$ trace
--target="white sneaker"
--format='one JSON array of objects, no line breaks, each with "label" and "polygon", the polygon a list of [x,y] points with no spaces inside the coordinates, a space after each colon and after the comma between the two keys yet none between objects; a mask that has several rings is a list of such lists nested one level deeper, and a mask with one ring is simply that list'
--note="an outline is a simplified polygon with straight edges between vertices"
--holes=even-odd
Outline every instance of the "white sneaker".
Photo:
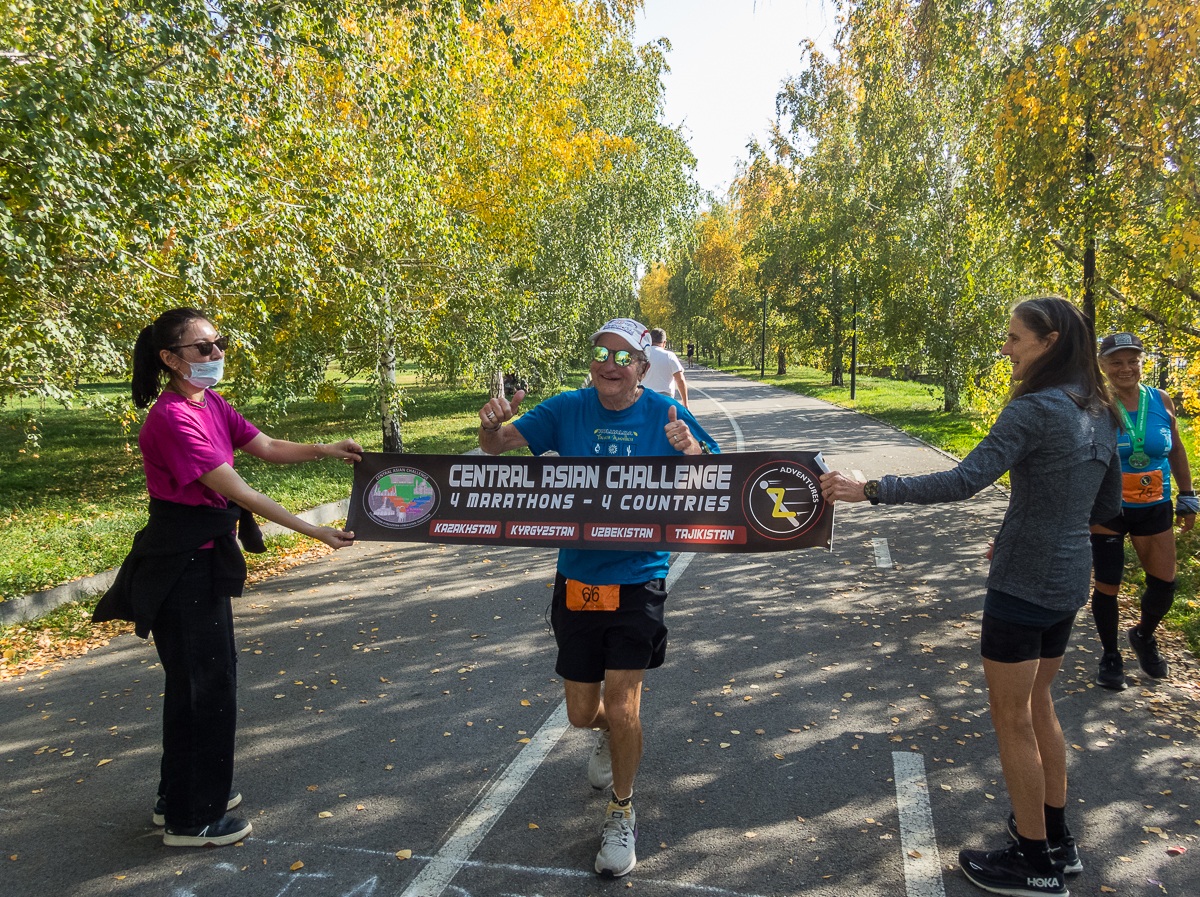
[{"label": "white sneaker", "polygon": [[608,730],[601,730],[588,764],[588,780],[592,787],[598,790],[606,790],[611,788],[613,782],[612,763],[610,743],[610,734]]},{"label": "white sneaker", "polygon": [[610,801],[601,833],[601,846],[595,861],[595,872],[606,878],[616,878],[628,874],[636,865],[635,842],[637,836],[636,813],[631,802],[622,808],[616,801]]}]

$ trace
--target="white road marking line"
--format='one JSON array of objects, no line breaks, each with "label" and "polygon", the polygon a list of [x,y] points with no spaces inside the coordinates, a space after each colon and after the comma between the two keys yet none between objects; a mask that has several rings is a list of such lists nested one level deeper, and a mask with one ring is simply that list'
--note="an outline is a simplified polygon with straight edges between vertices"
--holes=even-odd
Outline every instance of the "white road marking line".
[{"label": "white road marking line", "polygon": [[447,839],[438,852],[402,892],[402,897],[438,897],[514,799],[568,727],[565,699],[555,709],[502,775],[478,800],[475,807]]},{"label": "white road marking line", "polygon": [[889,568],[893,566],[887,538],[877,538],[871,540],[874,550],[876,561],[876,566],[880,568]]},{"label": "white road marking line", "polygon": [[863,483],[867,482],[867,478],[865,476],[861,471],[856,469],[852,469],[851,473],[857,482]]},{"label": "white road marking line", "polygon": [[931,812],[923,757],[918,753],[893,752],[893,761],[907,897],[946,897],[940,870],[941,866]]},{"label": "white road marking line", "polygon": [[671,566],[668,575],[665,580],[664,587],[667,592],[670,592],[682,574],[690,564],[695,557],[697,553],[682,553],[677,556],[675,561]]},{"label": "white road marking line", "polygon": [[[545,875],[572,878],[584,878],[594,881],[598,880],[595,873],[589,870],[530,866],[517,864],[467,860],[461,866],[473,869],[498,870],[535,875]],[[301,848],[315,851],[330,850],[337,852],[350,852],[372,855],[384,860],[394,859],[394,851],[377,850],[340,846],[327,843],[295,842],[284,840],[249,837],[246,842],[293,848]],[[638,878],[637,881],[647,884],[668,886],[683,891],[721,895],[728,897],[763,897],[758,895],[711,886],[661,880]],[[329,873],[301,873],[295,874],[282,872],[278,875],[290,875],[295,878],[334,878]],[[430,861],[433,857],[414,854],[411,859],[417,861]],[[375,881],[374,877],[361,883],[358,888]],[[462,891],[463,889],[453,886],[453,890]]]},{"label": "white road marking line", "polygon": [[723,404],[715,399],[702,389],[697,386],[694,386],[689,389],[699,393],[714,404],[727,418],[735,433],[736,451],[740,452],[744,451],[744,440],[741,428],[736,421],[733,415],[725,408]]},{"label": "white road marking line", "polygon": [[798,419],[805,422],[809,422],[809,418],[803,415],[797,415]]}]

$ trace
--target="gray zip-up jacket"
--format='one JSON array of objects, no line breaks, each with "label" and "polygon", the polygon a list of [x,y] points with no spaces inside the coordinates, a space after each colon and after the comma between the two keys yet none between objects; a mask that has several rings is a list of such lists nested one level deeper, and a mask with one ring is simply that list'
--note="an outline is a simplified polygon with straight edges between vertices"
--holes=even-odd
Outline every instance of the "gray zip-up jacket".
[{"label": "gray zip-up jacket", "polygon": [[1088,602],[1091,567],[1089,524],[1107,522],[1121,513],[1121,472],[1117,446],[1118,428],[1106,409],[1093,414],[1080,408],[1062,389],[1057,387],[1020,397],[1007,405],[986,437],[952,470],[914,477],[884,476],[880,481],[880,502],[928,504],[967,499],[997,480],[1006,471],[1011,471],[1011,498],[994,549],[987,586],[1053,610],[1076,611]]}]

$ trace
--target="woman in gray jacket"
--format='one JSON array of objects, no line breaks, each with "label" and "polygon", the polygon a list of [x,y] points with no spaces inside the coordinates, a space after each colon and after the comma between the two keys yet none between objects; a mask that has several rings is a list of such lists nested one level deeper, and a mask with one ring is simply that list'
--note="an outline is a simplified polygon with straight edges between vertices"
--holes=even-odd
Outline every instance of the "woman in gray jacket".
[{"label": "woman in gray jacket", "polygon": [[1119,419],[1097,364],[1090,328],[1077,308],[1060,297],[1038,297],[1015,306],[1002,353],[1011,359],[1013,384],[1007,404],[986,437],[955,469],[917,477],[888,476],[862,483],[835,471],[821,477],[826,500],[929,504],[967,499],[1010,471],[1010,503],[992,551],[981,633],[981,651],[1003,771],[1013,806],[1008,832],[1017,840],[1005,850],[960,852],[960,863],[969,880],[987,890],[1010,895],[1066,895],[1065,875],[1082,871],[1076,844],[1065,823],[1067,752],[1049,688],[1063,660],[1076,612],[1088,602],[1090,582],[1089,523],[1107,520],[1119,512],[1121,492],[1120,465],[1116,452]]}]

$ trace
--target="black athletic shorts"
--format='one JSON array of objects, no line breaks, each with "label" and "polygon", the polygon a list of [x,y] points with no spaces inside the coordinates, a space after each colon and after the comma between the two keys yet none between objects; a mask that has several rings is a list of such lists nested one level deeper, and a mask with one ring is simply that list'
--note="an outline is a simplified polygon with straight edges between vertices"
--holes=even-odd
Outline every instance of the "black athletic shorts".
[{"label": "black athletic shorts", "polygon": [[1111,520],[1100,525],[1121,535],[1152,536],[1172,529],[1174,522],[1174,513],[1171,501],[1167,500],[1143,506],[1123,507],[1121,514]]},{"label": "black athletic shorts", "polygon": [[981,630],[981,653],[984,658],[1001,663],[1019,663],[1024,661],[1062,657],[1068,644],[1076,612],[1055,611],[998,590],[988,588]]},{"label": "black athletic shorts", "polygon": [[591,683],[604,681],[605,670],[641,670],[657,668],[664,663],[668,631],[664,621],[664,604],[667,596],[662,579],[620,586],[619,608],[615,610],[573,611],[566,606],[566,576],[557,573],[552,601],[551,622],[559,651],[555,669],[566,680]]}]

